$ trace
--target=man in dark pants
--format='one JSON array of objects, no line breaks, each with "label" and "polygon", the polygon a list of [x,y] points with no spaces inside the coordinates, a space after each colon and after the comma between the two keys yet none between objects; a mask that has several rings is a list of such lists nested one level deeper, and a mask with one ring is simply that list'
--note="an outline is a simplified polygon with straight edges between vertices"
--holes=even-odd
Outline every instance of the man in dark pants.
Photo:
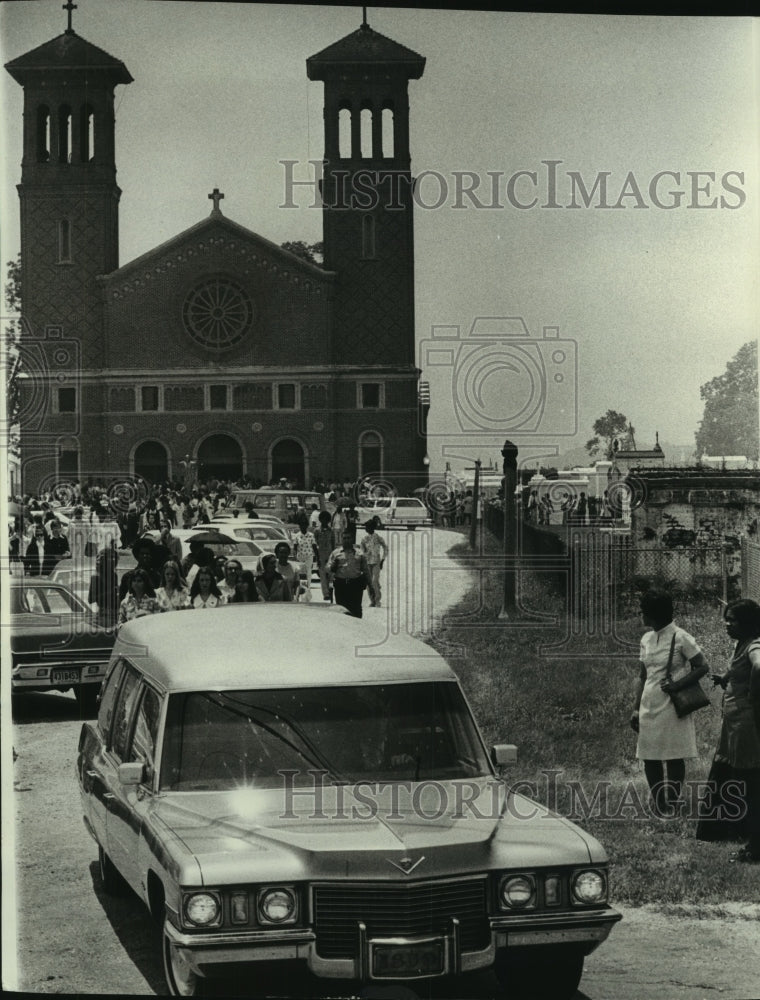
[{"label": "man in dark pants", "polygon": [[362,597],[368,578],[368,569],[364,555],[356,549],[352,541],[351,530],[343,532],[342,538],[343,544],[342,548],[333,551],[328,565],[330,573],[334,581],[335,602],[345,608],[349,613],[358,618],[362,618]]}]

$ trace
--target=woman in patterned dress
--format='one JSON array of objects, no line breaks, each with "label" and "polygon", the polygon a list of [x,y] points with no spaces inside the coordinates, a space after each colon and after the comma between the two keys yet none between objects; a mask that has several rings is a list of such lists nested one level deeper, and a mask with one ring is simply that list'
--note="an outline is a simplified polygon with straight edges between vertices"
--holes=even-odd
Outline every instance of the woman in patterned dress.
[{"label": "woman in patterned dress", "polygon": [[156,613],[159,609],[154,590],[149,573],[145,570],[139,567],[132,573],[128,592],[120,604],[119,611],[119,625],[136,618]]},{"label": "woman in patterned dress", "polygon": [[[760,605],[753,600],[742,599],[728,603],[723,614],[727,633],[736,643],[731,663],[725,674],[713,674],[712,681],[724,689],[722,728],[710,778],[715,780],[718,775],[733,782],[732,795],[735,804],[738,795],[744,816],[736,818],[742,822],[733,824],[737,833],[743,832],[748,838],[747,844],[732,857],[731,861],[760,863]],[[698,839],[718,839],[709,835],[709,830],[697,828]]]}]

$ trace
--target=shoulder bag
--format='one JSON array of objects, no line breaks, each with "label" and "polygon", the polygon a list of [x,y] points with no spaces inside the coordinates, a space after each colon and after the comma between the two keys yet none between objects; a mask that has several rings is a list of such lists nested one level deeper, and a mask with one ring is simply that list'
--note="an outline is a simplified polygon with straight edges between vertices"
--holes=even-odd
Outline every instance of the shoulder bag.
[{"label": "shoulder bag", "polygon": [[[682,718],[711,704],[700,683],[698,678],[693,677],[689,684],[679,690],[668,692],[678,717]],[[672,639],[666,670],[666,676],[669,683],[673,683],[671,670],[675,646],[675,634]]]}]

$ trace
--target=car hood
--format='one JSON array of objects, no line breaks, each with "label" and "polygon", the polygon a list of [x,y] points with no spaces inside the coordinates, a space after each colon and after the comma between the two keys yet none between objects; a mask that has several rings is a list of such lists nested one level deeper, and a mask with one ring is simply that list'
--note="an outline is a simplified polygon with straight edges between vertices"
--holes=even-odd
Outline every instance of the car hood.
[{"label": "car hood", "polygon": [[[481,872],[494,869],[582,864],[606,861],[606,855],[596,840],[575,825],[490,778],[463,782],[436,782],[387,786],[330,786],[319,789],[296,789],[288,799],[282,790],[239,789],[235,791],[163,793],[154,801],[153,820],[173,833],[172,840],[197,861],[202,885],[223,884],[232,880],[246,881],[350,878],[399,880]],[[396,868],[396,864],[409,857],[411,862]]]}]

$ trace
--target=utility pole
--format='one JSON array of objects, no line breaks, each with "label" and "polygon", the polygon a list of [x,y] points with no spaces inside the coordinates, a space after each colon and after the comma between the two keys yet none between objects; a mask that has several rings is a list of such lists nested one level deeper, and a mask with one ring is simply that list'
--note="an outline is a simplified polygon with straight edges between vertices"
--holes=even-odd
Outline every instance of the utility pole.
[{"label": "utility pole", "polygon": [[518,448],[507,439],[501,451],[504,460],[503,465],[504,480],[503,529],[504,578],[503,593],[503,602],[499,618],[504,619],[514,615],[516,608],[516,543],[517,525],[515,495],[517,483],[517,464]]},{"label": "utility pole", "polygon": [[480,481],[480,477],[481,459],[475,460],[475,471],[473,493],[473,502],[470,527],[469,542],[470,549],[474,550],[476,545],[477,526],[479,505]]}]

